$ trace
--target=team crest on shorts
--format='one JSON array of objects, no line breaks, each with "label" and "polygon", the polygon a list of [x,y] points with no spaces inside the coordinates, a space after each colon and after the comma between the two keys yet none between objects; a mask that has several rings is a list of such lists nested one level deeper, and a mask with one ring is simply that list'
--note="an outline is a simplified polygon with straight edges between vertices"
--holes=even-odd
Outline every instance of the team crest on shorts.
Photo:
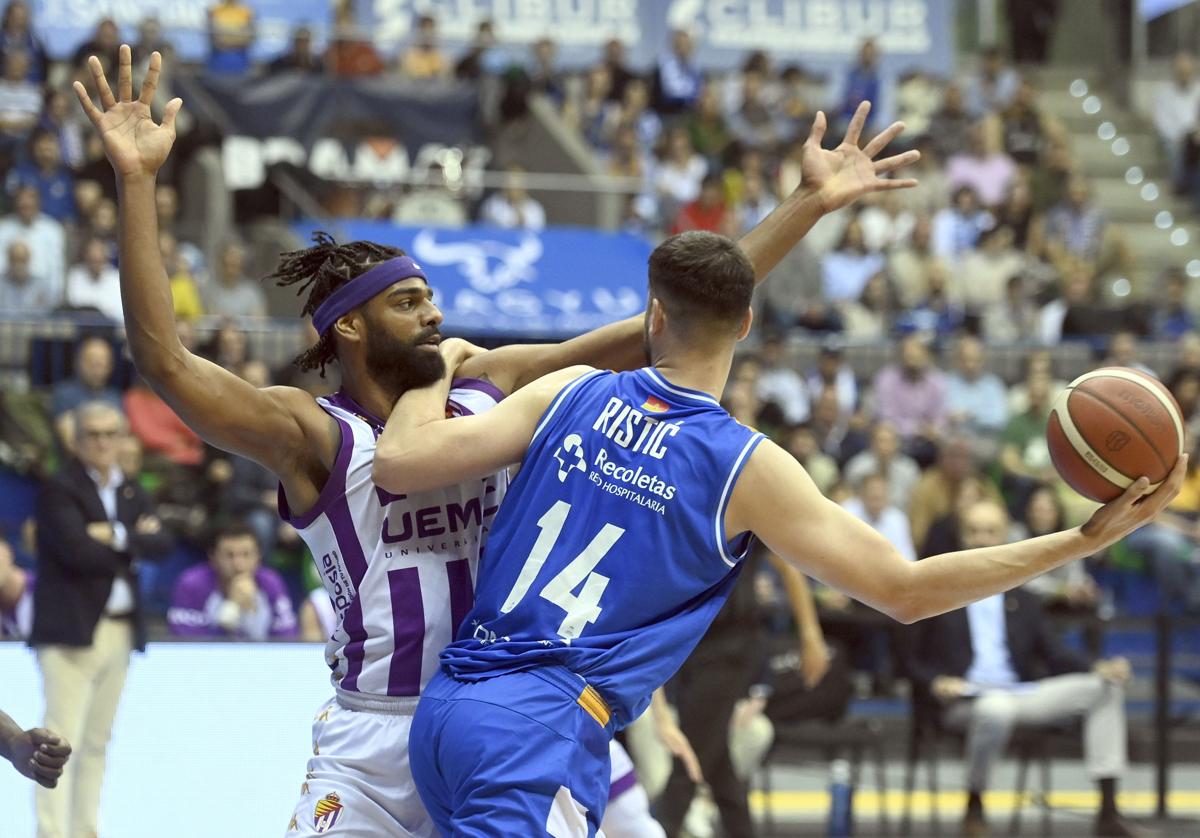
[{"label": "team crest on shorts", "polygon": [[337,793],[331,792],[317,802],[314,814],[314,828],[317,833],[324,833],[333,827],[339,819],[344,808]]}]

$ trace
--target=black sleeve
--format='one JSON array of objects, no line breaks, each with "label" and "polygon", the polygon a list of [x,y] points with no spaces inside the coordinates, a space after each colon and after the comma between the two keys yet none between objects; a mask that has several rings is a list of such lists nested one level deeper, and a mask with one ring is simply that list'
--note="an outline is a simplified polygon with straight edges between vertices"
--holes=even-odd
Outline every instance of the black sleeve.
[{"label": "black sleeve", "polygon": [[35,507],[39,561],[53,561],[79,573],[102,576],[114,576],[125,571],[129,563],[127,557],[91,538],[86,531],[88,524],[82,510],[67,488],[56,480],[44,482],[38,493]]},{"label": "black sleeve", "polygon": [[1031,610],[1034,622],[1036,649],[1043,663],[1051,675],[1057,675],[1078,672],[1085,672],[1091,669],[1091,662],[1088,656],[1071,648],[1065,644],[1046,618],[1039,604],[1034,604]]},{"label": "black sleeve", "polygon": [[934,679],[945,673],[933,658],[927,657],[924,653],[927,642],[936,632],[938,618],[934,617],[901,627],[896,634],[896,647],[902,671],[919,687],[928,690]]}]

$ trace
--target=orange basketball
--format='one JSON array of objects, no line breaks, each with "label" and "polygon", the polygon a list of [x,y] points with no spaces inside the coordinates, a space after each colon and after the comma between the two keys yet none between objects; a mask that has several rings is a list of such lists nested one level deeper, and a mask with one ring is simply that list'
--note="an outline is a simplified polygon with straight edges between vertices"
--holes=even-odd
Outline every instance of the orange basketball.
[{"label": "orange basketball", "polygon": [[1146,476],[1154,488],[1166,478],[1183,449],[1183,427],[1181,411],[1170,391],[1157,379],[1131,368],[1107,367],[1084,374],[1071,383],[1057,399],[1052,407],[1047,429],[1047,440],[1052,461],[1062,478],[1079,493],[1098,502],[1107,502],[1118,497],[1137,477]]}]

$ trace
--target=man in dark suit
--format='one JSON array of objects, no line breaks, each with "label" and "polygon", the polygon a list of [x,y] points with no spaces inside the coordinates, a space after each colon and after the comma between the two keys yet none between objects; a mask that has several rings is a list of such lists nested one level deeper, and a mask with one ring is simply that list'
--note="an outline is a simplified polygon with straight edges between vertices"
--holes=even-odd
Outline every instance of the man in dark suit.
[{"label": "man in dark suit", "polygon": [[[914,700],[932,711],[947,728],[967,730],[965,762],[969,795],[963,831],[968,836],[987,835],[981,799],[991,766],[1003,753],[1015,725],[1047,725],[1082,717],[1084,722],[1083,756],[1089,773],[1098,783],[1102,800],[1096,823],[1096,835],[1121,836],[1132,834],[1120,818],[1115,801],[1117,778],[1126,770],[1126,724],[1123,686],[1130,674],[1129,663],[1121,657],[1093,663],[1063,645],[1045,623],[1038,597],[1020,588],[912,625],[906,644],[907,669],[914,683]],[[967,549],[995,546],[1006,542],[1009,523],[1004,507],[992,500],[981,500],[967,509],[962,518],[962,539]]]},{"label": "man in dark suit", "polygon": [[39,838],[95,834],[106,751],[132,648],[144,649],[145,633],[139,603],[135,559],[163,557],[171,545],[141,488],[126,480],[117,465],[118,440],[126,431],[123,415],[105,402],[88,402],[77,409],[76,432],[77,458],[41,487],[36,504],[38,567],[31,646],[35,647],[43,678],[46,706],[44,727],[63,733],[78,748],[72,768],[62,778],[63,788],[53,794],[39,788],[36,797]]}]

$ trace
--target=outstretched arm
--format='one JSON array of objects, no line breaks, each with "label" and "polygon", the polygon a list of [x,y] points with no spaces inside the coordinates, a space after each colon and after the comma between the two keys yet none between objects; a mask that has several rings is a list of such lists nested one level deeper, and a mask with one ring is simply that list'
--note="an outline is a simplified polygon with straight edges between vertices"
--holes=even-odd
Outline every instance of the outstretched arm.
[{"label": "outstretched arm", "polygon": [[755,450],[734,491],[726,521],[728,533],[753,531],[769,548],[807,573],[901,622],[909,623],[965,606],[970,603],[1017,586],[1042,573],[1105,548],[1151,520],[1179,492],[1186,469],[1186,455],[1180,457],[1167,481],[1152,494],[1143,497],[1149,482],[1140,478],[1119,498],[1103,507],[1082,527],[1001,546],[947,553],[914,563],[903,559],[895,548],[875,530],[820,494],[801,465],[775,444],[766,441]]},{"label": "outstretched arm", "polygon": [[[827,124],[825,115],[819,112],[805,145],[801,165],[803,180],[796,190],[759,224],[738,241],[754,267],[757,280],[760,284],[821,217],[873,192],[915,186],[916,180],[886,178],[887,174],[919,160],[919,152],[911,151],[878,160],[874,160],[905,126],[895,122],[860,149],[860,135],[870,109],[870,102],[861,103],[850,123],[843,141],[833,149],[821,148]],[[476,357],[459,369],[459,376],[487,378],[508,393],[552,371],[579,364],[614,370],[631,369],[646,365],[642,315],[637,315],[556,345],[510,345]]]},{"label": "outstretched arm", "polygon": [[158,246],[158,231],[154,192],[157,172],[167,158],[175,138],[175,119],[183,103],[177,98],[167,103],[161,123],[155,123],[150,111],[161,68],[161,56],[154,52],[138,98],[133,97],[130,47],[120,47],[117,96],[111,90],[99,60],[92,56],[88,62],[99,93],[100,108],[94,104],[79,81],[74,86],[84,111],[98,131],[117,176],[120,225],[120,277],[124,319],[130,350],[139,373],[191,428],[216,447],[254,459],[286,478],[296,461],[315,449],[331,461],[337,443],[336,426],[305,393],[289,388],[258,389],[220,367],[189,352],[180,342],[175,326],[171,293]]},{"label": "outstretched arm", "polygon": [[489,475],[522,459],[543,414],[556,395],[572,381],[592,369],[587,367],[572,367],[549,374],[521,389],[486,413],[449,419],[443,417],[448,386],[446,378],[434,385],[408,391],[398,400],[377,443],[372,475],[375,484],[389,493],[399,494],[423,491]]}]

